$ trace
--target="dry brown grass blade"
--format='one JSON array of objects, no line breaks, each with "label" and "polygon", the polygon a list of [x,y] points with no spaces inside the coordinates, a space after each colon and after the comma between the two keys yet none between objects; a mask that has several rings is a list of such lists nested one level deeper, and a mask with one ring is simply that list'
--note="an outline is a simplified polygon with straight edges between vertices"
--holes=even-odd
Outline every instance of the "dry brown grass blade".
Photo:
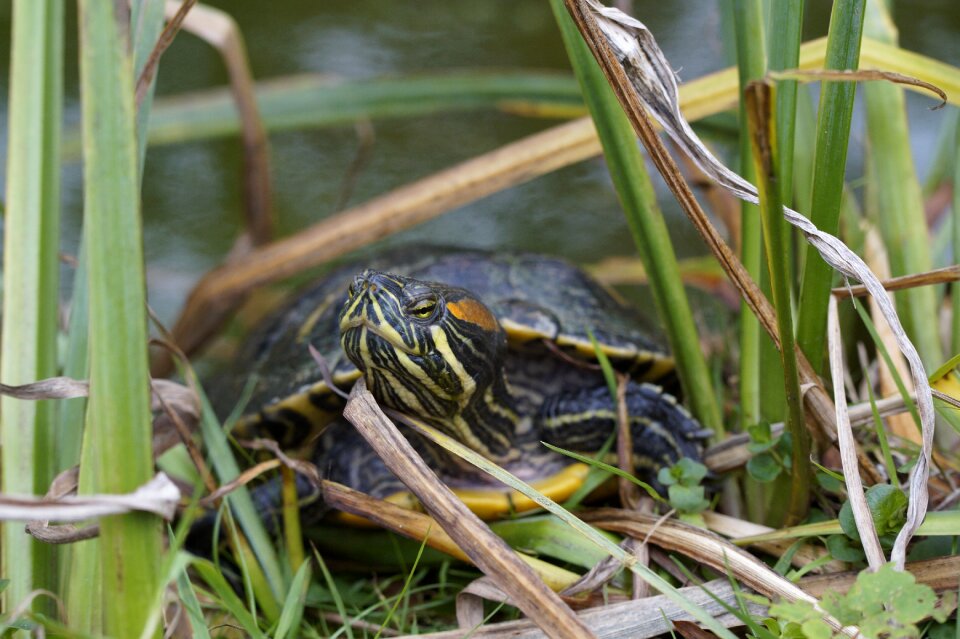
[{"label": "dry brown grass blade", "polygon": [[934,111],[945,106],[949,100],[945,91],[933,84],[908,75],[894,72],[871,69],[847,70],[833,70],[819,69],[817,70],[789,70],[781,72],[772,72],[768,74],[771,78],[779,80],[797,80],[803,82],[838,81],[845,82],[876,81],[885,81],[897,84],[902,84],[930,91],[938,96],[942,103],[930,108]]},{"label": "dry brown grass blade", "polygon": [[582,519],[602,529],[647,539],[650,543],[691,558],[722,573],[728,573],[747,586],[768,597],[780,597],[794,601],[805,601],[816,604],[816,599],[748,553],[717,535],[675,520],[661,521],[658,517],[619,509],[604,508],[583,513]]},{"label": "dry brown grass blade", "polygon": [[[659,595],[643,599],[621,602],[582,611],[579,616],[597,635],[609,639],[645,639],[669,632],[671,620],[692,620],[690,616],[665,596]],[[473,639],[538,639],[550,637],[527,620],[519,620],[486,625],[475,629],[468,635]],[[700,587],[692,586],[678,590],[682,596],[715,617],[724,626],[730,628],[742,625],[741,621],[732,615],[726,614],[726,609]],[[703,585],[726,606],[738,606],[734,591],[727,580],[714,580]],[[464,629],[405,636],[405,639],[463,639]],[[763,606],[748,604],[748,612],[757,617],[765,612]]]},{"label": "dry brown grass blade", "polygon": [[429,516],[391,503],[376,499],[339,483],[323,480],[321,484],[325,503],[335,509],[362,517],[385,529],[391,530],[412,539],[423,541],[429,546],[462,561],[469,562],[469,558],[441,527]]},{"label": "dry brown grass blade", "polygon": [[843,380],[843,353],[836,297],[830,296],[828,306],[828,336],[829,366],[834,386],[837,418],[838,444],[848,498],[855,520],[861,543],[871,569],[876,571],[886,562],[871,512],[867,504],[858,468],[858,460],[854,451],[855,441],[846,406],[846,398]]},{"label": "dry brown grass blade", "polygon": [[271,459],[257,464],[252,467],[247,469],[230,482],[224,484],[212,491],[207,496],[200,500],[199,504],[203,507],[210,507],[215,505],[225,496],[239,488],[246,485],[264,473],[275,469],[280,466],[282,462],[277,459]]},{"label": "dry brown grass blade", "polygon": [[[884,288],[889,291],[897,291],[922,286],[954,282],[960,280],[960,264],[946,267],[922,273],[911,274],[892,278],[880,281]],[[839,299],[850,297],[863,297],[869,294],[866,287],[862,285],[839,287],[832,289],[832,294]]]},{"label": "dry brown grass blade", "polygon": [[[48,520],[34,520],[27,523],[25,527],[26,532],[40,541],[51,544],[67,544],[97,537],[99,533],[99,524],[95,523],[80,528],[73,524],[50,525]],[[60,473],[55,477],[45,495],[45,499],[58,499],[64,496],[76,494],[80,468],[75,466]]]},{"label": "dry brown grass blade", "polygon": [[[744,537],[774,532],[772,528],[707,510],[703,515],[709,529],[728,538]],[[802,567],[812,562],[820,560],[829,553],[825,548],[811,544],[804,544],[797,549],[792,558],[791,564],[797,567]],[[757,548],[773,556],[780,557],[795,543],[796,539],[786,539],[752,544]],[[836,572],[841,571],[846,567],[845,563],[834,560],[815,568],[813,572]]]},{"label": "dry brown grass blade", "polygon": [[[704,454],[704,462],[710,470],[716,473],[723,473],[741,467],[753,456],[747,448],[750,442],[749,434],[739,433],[728,437],[724,440],[709,447]],[[885,417],[906,412],[907,408],[901,396],[897,395],[877,400],[877,409],[881,417]],[[872,408],[869,402],[864,402],[850,407],[848,411],[851,424],[857,426],[872,422],[873,418]],[[783,423],[776,423],[771,425],[772,435],[779,436],[783,431]]]},{"label": "dry brown grass blade", "polygon": [[135,511],[149,512],[170,521],[173,517],[180,497],[180,491],[164,473],[158,473],[154,478],[131,493],[121,494],[100,494],[79,496],[67,495],[56,498],[6,495],[0,496],[0,519],[32,521],[36,520],[79,521]]},{"label": "dry brown grass blade", "polygon": [[[938,592],[957,589],[957,576],[960,571],[960,556],[950,556],[912,562],[905,564],[905,570],[913,574],[918,583],[926,584]],[[845,592],[855,583],[859,571],[844,571],[846,572],[809,576],[801,579],[800,584],[804,590],[815,596],[821,596],[828,590],[841,593]]]},{"label": "dry brown grass blade", "polygon": [[556,594],[545,585],[527,565],[441,482],[394,425],[382,412],[360,378],[355,385],[343,414],[351,422],[374,449],[394,475],[400,478],[477,566],[511,597],[512,602],[551,637],[594,637],[593,633]]},{"label": "dry brown grass blade", "polygon": [[190,9],[196,4],[197,0],[185,0],[171,17],[168,13],[168,22],[161,34],[139,76],[136,83],[135,94],[136,106],[138,111],[156,74],[161,56],[172,43]]},{"label": "dry brown grass blade", "polygon": [[[446,532],[428,515],[402,507],[393,503],[374,498],[338,483],[322,480],[318,480],[323,492],[325,503],[335,509],[357,516],[374,523],[379,527],[384,528],[429,546],[465,562],[472,561]],[[551,589],[559,592],[577,581],[578,575],[532,556],[517,552],[517,556],[530,565]]]},{"label": "dry brown grass blade", "polygon": [[[241,134],[244,150],[244,196],[248,239],[255,247],[268,242],[272,236],[271,186],[268,137],[259,112],[255,94],[255,85],[249,65],[245,45],[238,26],[231,16],[225,12],[199,3],[183,17],[183,29],[207,42],[219,52],[227,69],[231,88],[241,121]],[[166,15],[168,20],[173,20],[181,9],[182,3],[175,0],[168,0],[166,4]]]},{"label": "dry brown grass blade", "polygon": [[712,639],[717,636],[709,631],[702,629],[693,622],[682,620],[674,621],[674,631],[685,639]]}]

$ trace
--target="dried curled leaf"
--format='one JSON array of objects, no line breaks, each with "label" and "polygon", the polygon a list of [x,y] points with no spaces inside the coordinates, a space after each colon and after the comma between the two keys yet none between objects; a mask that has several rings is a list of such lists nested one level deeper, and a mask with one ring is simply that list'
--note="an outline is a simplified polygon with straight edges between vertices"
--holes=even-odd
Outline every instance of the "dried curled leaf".
[{"label": "dried curled leaf", "polygon": [[0,520],[36,520],[70,522],[138,511],[151,513],[162,517],[167,520],[172,520],[181,494],[179,489],[162,471],[148,482],[131,493],[117,495],[105,494],[78,496],[65,496],[57,498],[0,495]]}]

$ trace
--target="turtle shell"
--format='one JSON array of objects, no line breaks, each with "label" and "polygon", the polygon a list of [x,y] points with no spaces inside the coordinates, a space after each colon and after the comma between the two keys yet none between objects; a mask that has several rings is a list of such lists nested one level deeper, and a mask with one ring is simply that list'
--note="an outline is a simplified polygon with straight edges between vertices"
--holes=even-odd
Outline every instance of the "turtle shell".
[{"label": "turtle shell", "polygon": [[290,304],[273,314],[255,331],[233,366],[222,378],[212,394],[219,413],[230,413],[252,383],[247,412],[238,425],[242,434],[262,430],[289,446],[339,415],[343,402],[329,389],[307,344],[311,345],[327,360],[334,384],[346,390],[360,374],[341,349],[337,315],[345,302],[349,283],[356,274],[369,268],[469,289],[493,311],[506,332],[511,350],[542,358],[545,346],[584,361],[596,360],[591,334],[615,367],[642,381],[661,382],[673,373],[674,361],[660,342],[644,329],[645,321],[635,310],[624,305],[581,269],[562,259],[537,254],[436,248],[410,247],[382,253],[374,258],[338,267],[295,297]]}]

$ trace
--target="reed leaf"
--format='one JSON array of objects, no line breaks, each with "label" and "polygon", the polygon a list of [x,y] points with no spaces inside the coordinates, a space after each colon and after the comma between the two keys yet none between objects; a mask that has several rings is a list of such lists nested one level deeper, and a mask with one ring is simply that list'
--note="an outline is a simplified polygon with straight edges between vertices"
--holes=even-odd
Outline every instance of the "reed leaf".
[{"label": "reed leaf", "polygon": [[[101,627],[102,619],[99,540],[93,540],[69,547],[62,562],[64,574],[64,589],[68,615],[75,627],[90,631]],[[64,375],[78,379],[87,379],[88,372],[88,303],[86,242],[82,235],[73,282],[64,371]],[[95,474],[98,464],[92,439],[86,439],[87,446],[81,450],[83,416],[87,405],[86,399],[76,399],[62,403],[58,431],[60,438],[60,468],[66,468],[80,463],[80,484],[85,492],[96,492]],[[163,26],[163,2],[159,0],[135,0],[131,4],[131,30],[135,59],[134,74],[138,76]],[[137,127],[139,174],[142,181],[146,145],[144,140],[152,94],[146,97],[138,114]]]},{"label": "reed leaf", "polygon": [[[960,133],[960,125],[957,125],[954,143],[957,149],[954,161],[952,210],[951,219],[952,246],[955,252],[960,250],[960,188],[956,188],[960,183]],[[960,353],[960,283],[954,283],[951,287],[952,319],[951,328],[951,353]],[[957,261],[956,252],[953,260]]]},{"label": "reed leaf", "polygon": [[[274,546],[258,514],[248,490],[243,485],[225,498],[248,544],[254,560],[247,565],[247,572],[254,584],[254,589],[258,596],[258,602],[269,618],[276,621],[281,611],[279,596],[286,591],[281,565]],[[240,473],[239,465],[233,455],[226,437],[212,409],[204,399],[201,423],[201,433],[216,475],[221,485],[234,480]]]},{"label": "reed leaf", "polygon": [[773,93],[769,85],[757,83],[748,88],[746,95],[747,116],[753,153],[762,220],[762,230],[773,300],[776,311],[787,410],[786,417],[787,428],[792,436],[791,488],[787,520],[788,525],[804,520],[809,509],[810,489],[810,470],[809,465],[810,435],[805,426],[793,329],[793,320],[789,273],[789,252],[786,246],[788,223],[783,219],[777,148],[776,148],[777,131],[772,105]]},{"label": "reed leaf", "polygon": [[[903,89],[887,82],[869,82],[863,86],[867,117],[867,133],[870,151],[867,157],[873,166],[876,209],[870,212],[883,237],[893,276],[925,272],[933,269],[929,232],[926,221],[923,198],[912,156]],[[925,286],[895,293],[901,321],[927,367],[936,366],[942,359],[936,323],[937,302],[934,287]],[[882,0],[869,0],[865,27],[866,35],[896,45],[896,30]]]},{"label": "reed leaf", "polygon": [[[804,0],[784,0],[786,1],[771,3],[767,45],[768,51],[768,66],[771,71],[781,71],[798,68],[799,64],[802,35]],[[793,200],[794,153],[796,126],[797,100],[797,82],[792,80],[783,80],[777,83],[776,99],[777,144],[779,152],[781,200],[789,206]]]},{"label": "reed leaf", "polygon": [[[116,4],[82,0],[79,4],[81,97],[83,101],[84,177],[84,217],[88,254],[90,391],[86,435],[98,451],[97,489],[115,493],[130,492],[152,477],[151,426],[147,364],[146,308],[133,97],[133,64],[127,51],[125,15]],[[143,602],[151,601],[157,587],[162,553],[160,522],[156,517],[140,513],[105,518],[101,523],[104,630],[113,636],[139,637],[150,612]]]},{"label": "reed leaf", "polygon": [[[842,195],[848,143],[856,85],[849,82],[824,82],[821,88],[810,219],[816,227],[827,233],[837,234]],[[826,338],[827,303],[834,276],[832,269],[818,255],[808,252],[804,267],[800,293],[797,341],[815,369],[821,370],[824,357]],[[824,68],[832,70],[858,68],[866,0],[834,3],[832,10]]]},{"label": "reed leaf", "polygon": [[[4,227],[2,362],[0,366],[0,380],[8,384],[22,384],[55,375],[57,363],[56,341],[59,277],[60,157],[60,130],[62,94],[63,3],[53,0],[17,0],[13,5],[12,50],[8,130],[6,207]],[[55,422],[55,403],[23,401],[4,397],[0,402],[2,414],[2,492],[30,495],[44,494],[56,470],[55,434],[51,430]],[[12,522],[4,525],[2,542],[4,577],[10,580],[4,594],[8,611],[20,603],[36,588],[55,589],[56,565],[52,548],[24,534],[22,523]]]},{"label": "reed leaf", "polygon": [[[569,75],[545,71],[495,72],[477,70],[468,72],[425,73],[401,77],[345,80],[319,75],[295,75],[260,81],[256,87],[257,101],[265,127],[272,132],[349,125],[361,118],[374,119],[427,116],[438,113],[487,109],[493,109],[524,116],[558,118],[570,118],[583,115],[585,110],[577,84]],[[156,146],[240,135],[241,124],[232,93],[225,87],[157,98],[150,116],[148,144]],[[65,152],[68,157],[76,155],[79,143],[78,135],[68,131],[65,137]]]},{"label": "reed leaf", "polygon": [[[748,83],[762,77],[766,71],[764,34],[762,8],[759,0],[734,0],[732,4],[738,71],[738,84],[741,95]],[[761,408],[760,375],[762,355],[761,350],[761,334],[759,321],[752,313],[744,300],[741,304],[740,323],[740,414],[742,427],[752,426],[762,419]],[[755,204],[741,201],[741,213],[740,258],[748,273],[759,283],[764,280],[760,218]],[[741,169],[743,177],[752,182],[756,180],[747,133],[746,113],[741,99],[739,108]]]},{"label": "reed leaf", "polygon": [[595,60],[566,11],[563,0],[550,0],[570,59],[598,133],[611,176],[647,274],[659,316],[662,320],[677,364],[678,375],[694,415],[719,436],[723,434],[723,423],[713,389],[711,376],[700,348],[699,339],[687,299],[673,247],[632,127]]}]

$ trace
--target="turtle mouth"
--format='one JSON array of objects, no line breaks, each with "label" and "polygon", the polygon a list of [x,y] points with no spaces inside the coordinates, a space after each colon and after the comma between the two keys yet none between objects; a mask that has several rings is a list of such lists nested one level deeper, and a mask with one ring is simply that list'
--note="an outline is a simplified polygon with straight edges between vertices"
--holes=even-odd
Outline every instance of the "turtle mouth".
[{"label": "turtle mouth", "polygon": [[402,340],[398,340],[396,335],[384,331],[363,317],[355,317],[343,320],[340,324],[340,332],[345,341],[349,343],[348,334],[354,331],[361,331],[365,330],[388,344],[392,347],[409,355],[414,356],[420,356],[421,353],[407,345]]}]

